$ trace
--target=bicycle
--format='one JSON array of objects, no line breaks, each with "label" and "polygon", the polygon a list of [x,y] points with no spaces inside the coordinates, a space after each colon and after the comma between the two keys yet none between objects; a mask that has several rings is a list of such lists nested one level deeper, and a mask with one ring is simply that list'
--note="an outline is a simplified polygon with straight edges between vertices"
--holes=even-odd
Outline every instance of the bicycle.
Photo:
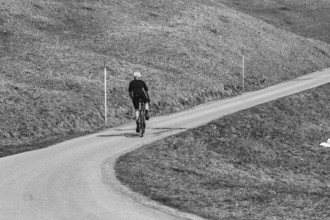
[{"label": "bicycle", "polygon": [[145,114],[145,104],[141,99],[139,102],[140,109],[139,107],[139,118],[138,122],[139,124],[141,137],[143,137],[143,136],[145,132],[146,125]]}]

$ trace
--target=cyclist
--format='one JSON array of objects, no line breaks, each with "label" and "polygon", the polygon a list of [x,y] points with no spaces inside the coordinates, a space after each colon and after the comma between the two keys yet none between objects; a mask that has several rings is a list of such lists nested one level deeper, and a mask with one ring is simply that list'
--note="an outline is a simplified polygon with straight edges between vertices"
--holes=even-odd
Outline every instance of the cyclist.
[{"label": "cyclist", "polygon": [[137,132],[141,131],[140,130],[138,121],[139,119],[139,101],[141,100],[145,103],[146,115],[145,114],[146,120],[149,120],[149,116],[148,112],[149,108],[149,102],[150,102],[147,85],[146,84],[143,80],[139,79],[141,77],[141,73],[139,72],[134,72],[134,80],[131,81],[129,85],[129,95],[132,100],[135,110],[135,118],[137,126],[136,131]]}]

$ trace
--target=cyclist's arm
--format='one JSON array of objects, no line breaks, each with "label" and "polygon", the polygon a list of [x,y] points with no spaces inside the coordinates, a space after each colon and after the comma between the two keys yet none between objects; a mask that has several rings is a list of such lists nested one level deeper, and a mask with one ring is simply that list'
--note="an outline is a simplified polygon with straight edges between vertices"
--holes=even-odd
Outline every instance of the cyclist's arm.
[{"label": "cyclist's arm", "polygon": [[150,101],[149,92],[147,90],[146,92],[147,98],[149,99],[149,103]]},{"label": "cyclist's arm", "polygon": [[133,98],[133,92],[129,92],[129,95],[132,100]]},{"label": "cyclist's arm", "polygon": [[130,98],[133,99],[133,93],[131,83],[129,85],[129,89],[128,90]]},{"label": "cyclist's arm", "polygon": [[149,94],[149,91],[146,83],[143,81],[143,89],[147,95],[147,96],[150,102]]},{"label": "cyclist's arm", "polygon": [[147,97],[149,100],[150,102],[149,91],[145,82],[143,82],[143,88],[147,96]]}]

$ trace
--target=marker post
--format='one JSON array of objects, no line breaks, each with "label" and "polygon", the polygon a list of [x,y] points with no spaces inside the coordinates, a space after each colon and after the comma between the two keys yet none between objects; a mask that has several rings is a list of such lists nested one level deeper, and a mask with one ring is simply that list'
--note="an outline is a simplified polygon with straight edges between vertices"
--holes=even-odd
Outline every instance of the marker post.
[{"label": "marker post", "polygon": [[104,60],[104,109],[105,113],[104,111],[104,116],[105,124],[107,124],[107,75],[106,60]]},{"label": "marker post", "polygon": [[245,89],[245,56],[243,48],[242,50],[242,88],[244,92]]}]

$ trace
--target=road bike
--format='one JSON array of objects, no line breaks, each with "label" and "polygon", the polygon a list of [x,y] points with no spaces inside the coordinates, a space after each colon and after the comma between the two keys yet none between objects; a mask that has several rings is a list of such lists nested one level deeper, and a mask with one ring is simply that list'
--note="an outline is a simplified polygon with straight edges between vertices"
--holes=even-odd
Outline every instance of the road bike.
[{"label": "road bike", "polygon": [[138,122],[140,130],[140,134],[142,138],[145,132],[146,125],[145,112],[146,112],[145,109],[145,104],[141,99],[139,102],[139,118]]}]

